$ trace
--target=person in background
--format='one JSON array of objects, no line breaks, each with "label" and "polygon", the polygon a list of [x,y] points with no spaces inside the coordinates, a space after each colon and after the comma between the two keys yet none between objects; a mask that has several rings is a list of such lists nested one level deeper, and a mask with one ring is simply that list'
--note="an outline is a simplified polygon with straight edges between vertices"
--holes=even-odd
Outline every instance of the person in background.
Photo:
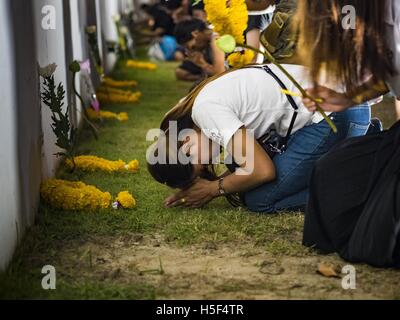
[{"label": "person in background", "polygon": [[163,61],[182,61],[184,58],[183,52],[178,45],[174,36],[175,24],[167,8],[160,4],[149,5],[144,4],[140,7],[149,17],[148,25],[151,27],[151,31],[143,34],[152,38],[152,45],[150,46],[148,54],[151,59]]},{"label": "person in background", "polygon": [[152,5],[142,4],[141,8],[149,17],[149,25],[152,31],[145,34],[155,37],[161,37],[166,35],[173,36],[174,34],[175,24],[172,17],[169,14],[162,6],[158,4]]},{"label": "person in background", "polygon": [[[275,9],[275,6],[269,6],[266,10],[260,11],[249,11],[248,27],[245,32],[246,36],[246,44],[251,46],[255,48],[261,49],[260,36],[262,31],[271,23],[272,15]],[[252,62],[256,64],[258,57],[256,54]]]},{"label": "person in background", "polygon": [[204,5],[203,1],[201,1],[191,7],[192,17],[199,20],[204,21],[202,22],[207,23],[207,15],[204,9]]},{"label": "person in background", "polygon": [[[265,10],[272,5],[274,5],[280,0],[246,0],[247,7],[249,11],[261,11]],[[228,5],[230,1],[231,0],[227,0]]]},{"label": "person in background", "polygon": [[[391,129],[371,135],[355,138],[341,144],[317,162],[311,179],[310,198],[305,217],[303,244],[326,253],[336,252],[347,261],[359,263],[367,263],[377,267],[400,267],[400,120]],[[346,29],[342,27],[341,8],[349,4],[349,0],[314,1],[316,0],[298,0],[299,4],[297,18],[300,35],[299,47],[306,64],[310,66],[314,86],[308,91],[312,96],[322,98],[321,107],[327,111],[338,112],[349,109],[355,104],[382,95],[390,89],[399,100],[400,96],[400,16],[400,0],[367,1],[363,0],[351,0],[355,9],[357,25],[355,29]],[[338,92],[327,88],[320,83],[321,74],[336,79],[346,88],[345,92]],[[316,111],[315,103],[307,99],[303,99],[310,111]]]},{"label": "person in background", "polygon": [[186,58],[180,66],[176,70],[176,76],[178,80],[191,81],[197,81],[201,79],[221,73],[225,71],[225,53],[216,46],[216,37],[203,21],[196,19],[191,19],[180,23],[176,26],[175,35],[177,42],[185,48]]},{"label": "person in background", "polygon": [[169,14],[172,18],[175,24],[177,24],[183,21],[191,19],[190,10],[191,2],[188,0],[162,0],[161,3],[165,8]]}]

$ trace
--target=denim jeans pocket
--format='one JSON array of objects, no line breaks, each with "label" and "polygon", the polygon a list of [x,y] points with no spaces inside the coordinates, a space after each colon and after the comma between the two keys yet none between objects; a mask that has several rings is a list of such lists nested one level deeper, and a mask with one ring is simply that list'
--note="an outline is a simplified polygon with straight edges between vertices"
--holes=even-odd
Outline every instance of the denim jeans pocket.
[{"label": "denim jeans pocket", "polygon": [[349,127],[347,137],[348,138],[363,136],[367,133],[368,129],[370,124],[363,124],[351,122],[349,122]]}]

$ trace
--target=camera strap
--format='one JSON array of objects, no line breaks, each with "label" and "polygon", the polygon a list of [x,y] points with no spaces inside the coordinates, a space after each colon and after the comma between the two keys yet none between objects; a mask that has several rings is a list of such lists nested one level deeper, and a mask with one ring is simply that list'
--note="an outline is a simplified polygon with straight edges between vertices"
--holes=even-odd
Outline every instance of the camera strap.
[{"label": "camera strap", "polygon": [[[286,147],[289,139],[292,133],[294,125],[298,115],[298,110],[299,108],[291,95],[285,94],[290,104],[293,108],[294,109],[294,113],[292,117],[291,122],[289,126],[287,134],[283,139],[283,146]],[[261,67],[264,70],[270,75],[274,78],[281,87],[283,89],[287,91],[288,90],[286,86],[278,76],[266,65],[265,65]]]}]

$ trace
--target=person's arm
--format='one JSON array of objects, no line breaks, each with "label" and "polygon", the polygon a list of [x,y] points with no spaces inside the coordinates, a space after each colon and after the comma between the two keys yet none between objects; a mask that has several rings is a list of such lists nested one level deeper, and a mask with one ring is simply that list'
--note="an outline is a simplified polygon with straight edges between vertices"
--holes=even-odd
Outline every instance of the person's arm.
[{"label": "person's arm", "polygon": [[[253,29],[246,33],[246,44],[254,48],[260,48],[260,37],[261,31],[258,29]],[[254,54],[254,57],[251,63],[256,63],[258,58],[258,54]]]},{"label": "person's arm", "polygon": [[396,105],[397,119],[400,120],[400,97],[397,99],[396,99],[395,103]]},{"label": "person's arm", "polygon": [[212,57],[213,75],[219,74],[224,72],[225,70],[225,54],[217,45],[217,41],[216,43],[217,38],[214,34],[211,43]]},{"label": "person's arm", "polygon": [[[375,79],[371,79],[357,88],[352,92],[340,93],[323,86],[317,86],[307,91],[309,95],[315,98],[319,98],[324,101],[320,104],[323,110],[333,112],[341,112],[351,107],[377,98],[389,92],[387,85],[382,81],[376,81]],[[312,112],[316,112],[316,104],[306,97],[303,101],[304,105]]]},{"label": "person's arm", "polygon": [[[232,150],[233,157],[236,162],[240,164],[240,170],[228,175],[224,177],[223,184],[224,191],[229,194],[232,193],[238,193],[247,191],[274,180],[276,176],[275,167],[271,159],[264,150],[252,136],[250,136],[245,128],[240,128],[234,135],[228,145],[228,149]],[[194,208],[199,208],[203,206],[221,195],[219,191],[219,181],[210,181],[199,178],[191,187],[178,193],[171,197],[167,198],[164,204],[168,207],[182,206]],[[242,147],[234,147],[239,144]]]}]

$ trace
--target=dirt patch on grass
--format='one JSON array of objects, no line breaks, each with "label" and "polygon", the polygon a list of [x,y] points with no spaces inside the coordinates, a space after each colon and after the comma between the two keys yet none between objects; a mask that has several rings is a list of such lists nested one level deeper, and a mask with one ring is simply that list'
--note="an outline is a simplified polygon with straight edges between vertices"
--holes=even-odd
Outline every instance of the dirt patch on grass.
[{"label": "dirt patch on grass", "polygon": [[327,278],[317,274],[318,264],[322,262],[334,265],[340,270],[346,263],[335,255],[319,256],[312,254],[304,256],[279,256],[271,254],[261,247],[246,243],[233,243],[217,244],[212,242],[194,246],[179,247],[165,242],[161,236],[146,236],[134,234],[117,238],[96,238],[86,242],[68,242],[58,253],[58,271],[64,279],[79,277],[96,281],[111,280],[119,284],[131,283],[137,281],[147,283],[157,288],[157,298],[178,299],[384,299],[400,298],[400,272],[392,270],[381,270],[362,265],[355,265],[357,290],[343,290],[341,284],[343,275],[336,278]]}]

